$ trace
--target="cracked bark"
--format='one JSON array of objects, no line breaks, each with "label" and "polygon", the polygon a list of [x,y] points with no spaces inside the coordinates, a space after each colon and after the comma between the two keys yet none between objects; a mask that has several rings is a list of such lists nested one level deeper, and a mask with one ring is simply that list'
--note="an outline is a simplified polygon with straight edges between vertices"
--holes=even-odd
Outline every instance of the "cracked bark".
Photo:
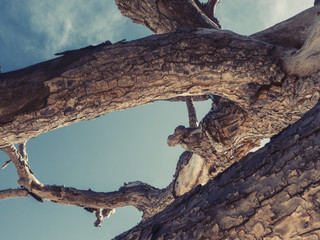
[{"label": "cracked bark", "polygon": [[[316,176],[309,178],[314,173],[309,171],[310,166],[315,167],[319,152],[319,126],[314,126],[314,122],[319,123],[319,105],[313,111],[314,116],[307,115],[297,124],[298,130],[286,130],[258,154],[250,155],[240,160],[262,138],[272,136],[296,121],[316,104],[319,98],[319,56],[318,52],[319,26],[318,16],[319,6],[310,9],[274,27],[248,37],[238,35],[228,31],[217,31],[214,16],[208,12],[219,1],[208,1],[208,5],[201,5],[196,1],[117,1],[117,5],[124,15],[131,17],[134,21],[144,24],[156,33],[166,33],[126,43],[108,44],[68,52],[65,56],[17,71],[0,75],[0,145],[16,166],[20,178],[18,184],[26,189],[0,191],[0,199],[27,196],[94,209],[97,216],[96,226],[102,223],[104,210],[131,205],[144,212],[144,223],[121,237],[164,239],[212,239],[259,238],[263,235],[266,239],[274,237],[287,238],[299,234],[308,238],[317,235],[316,219],[309,205],[318,195],[308,190],[312,185],[318,192]],[[40,134],[78,121],[92,119],[103,114],[159,100],[185,100],[191,96],[195,99],[205,99],[208,93],[219,95],[210,112],[200,123],[199,127],[192,123],[191,128],[179,127],[169,141],[171,145],[181,144],[192,156],[181,157],[178,164],[174,182],[162,191],[145,184],[129,187],[124,187],[113,193],[100,193],[59,186],[44,185],[35,178],[29,167],[24,145],[19,145],[19,152],[11,144],[23,142]],[[184,172],[194,162],[200,167],[184,190],[179,183]],[[180,198],[163,211],[177,197],[182,195],[199,184],[205,184],[211,177],[217,177],[203,187],[198,187]],[[310,219],[303,222],[305,231],[293,233],[302,219]],[[295,205],[296,198],[302,198],[305,202]],[[282,208],[276,206],[277,201],[283,202]],[[305,190],[309,195],[300,196]],[[299,191],[300,184],[306,188]],[[184,11],[178,9],[182,3]],[[205,27],[208,29],[198,29],[193,27]],[[288,224],[295,227],[287,229]],[[291,183],[290,174],[294,177]]]},{"label": "cracked bark", "polygon": [[211,180],[204,186],[199,186],[177,200],[163,211],[129,231],[115,238],[120,239],[262,239],[320,239],[319,222],[320,217],[319,210],[320,178],[318,173],[320,166],[320,102],[300,120],[288,128],[281,134],[273,138],[269,144],[257,152],[249,154],[217,177]]},{"label": "cracked bark", "polygon": [[84,50],[68,54],[62,57],[42,63],[21,70],[0,74],[0,119],[1,147],[14,143],[19,143],[45,132],[83,120],[89,120],[106,113],[183,95],[202,95],[208,93],[224,96],[242,107],[254,120],[254,126],[258,135],[271,136],[298,119],[316,103],[319,95],[318,72],[308,76],[289,76],[281,68],[282,57],[286,52],[272,45],[226,31],[199,29],[201,30],[190,30],[149,37],[124,44],[117,44],[101,48]]}]

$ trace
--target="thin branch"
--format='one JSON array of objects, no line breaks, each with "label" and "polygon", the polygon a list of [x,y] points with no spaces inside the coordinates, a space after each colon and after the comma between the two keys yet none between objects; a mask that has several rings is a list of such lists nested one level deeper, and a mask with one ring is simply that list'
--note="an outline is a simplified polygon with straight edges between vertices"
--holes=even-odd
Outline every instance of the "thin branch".
[{"label": "thin branch", "polygon": [[0,168],[4,169],[8,166],[11,161],[10,159],[8,160],[7,160],[3,166]]},{"label": "thin branch", "polygon": [[94,223],[94,226],[97,227],[101,227],[102,223],[104,220],[104,218],[108,218],[115,213],[115,209],[89,209],[93,211],[91,212],[94,212],[97,219]]},{"label": "thin branch", "polygon": [[[43,199],[53,202],[66,205],[71,205],[88,208],[89,209],[107,209],[103,212],[103,216],[109,216],[113,213],[112,209],[127,206],[133,206],[144,213],[142,218],[147,218],[152,216],[160,211],[170,203],[173,201],[172,191],[169,188],[161,190],[141,182],[134,182],[126,184],[117,191],[106,193],[92,191],[91,189],[87,190],[80,190],[73,188],[62,186],[50,185],[46,185],[39,182],[30,169],[27,163],[27,156],[25,144],[19,144],[19,151],[12,145],[2,148],[2,149],[9,157],[16,167],[19,178],[17,183],[24,188],[13,193],[11,192],[3,193],[5,198],[8,194],[12,194],[9,196],[31,196],[39,202],[43,202]],[[17,192],[22,190],[22,193]]]},{"label": "thin branch", "polygon": [[218,19],[215,16],[215,12],[217,4],[221,1],[219,0],[208,0],[208,1],[204,6],[204,11],[207,16],[219,26],[219,28],[221,28],[221,24],[220,26]]},{"label": "thin branch", "polygon": [[27,190],[26,189],[22,189],[18,188],[19,189],[14,189],[0,190],[0,200],[3,200],[13,198],[17,198],[26,197],[30,196]]},{"label": "thin branch", "polygon": [[196,116],[196,112],[193,101],[192,96],[191,98],[190,96],[186,98],[186,103],[188,112],[189,122],[189,126],[192,128],[196,128],[198,125],[197,117]]},{"label": "thin branch", "polygon": [[19,151],[17,151],[17,150],[13,144],[3,148],[1,150],[5,152],[16,167],[19,178],[18,182],[17,183],[21,186],[32,192],[31,189],[31,185],[33,184],[37,185],[41,185],[40,183],[33,174],[28,165],[28,157],[26,153],[25,143],[21,144],[19,144]]}]

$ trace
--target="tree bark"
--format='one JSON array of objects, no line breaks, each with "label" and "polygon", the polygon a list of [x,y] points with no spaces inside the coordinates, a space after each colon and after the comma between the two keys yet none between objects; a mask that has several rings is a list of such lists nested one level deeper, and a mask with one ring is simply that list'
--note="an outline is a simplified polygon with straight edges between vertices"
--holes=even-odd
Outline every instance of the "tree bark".
[{"label": "tree bark", "polygon": [[257,135],[271,136],[300,118],[305,112],[313,107],[319,96],[318,72],[305,76],[295,76],[287,75],[282,68],[283,57],[286,52],[272,45],[226,31],[192,29],[176,33],[154,36],[127,43],[81,50],[72,52],[61,57],[20,70],[0,75],[0,132],[2,136],[0,143],[1,147],[14,143],[19,143],[48,131],[80,121],[92,119],[106,113],[183,95],[201,95],[208,93],[223,96],[237,103],[255,120],[253,128],[257,130]]},{"label": "tree bark", "polygon": [[217,177],[211,180],[204,186],[199,186],[175,201],[163,211],[129,231],[115,238],[116,240],[125,239],[229,239],[315,239],[320,238],[319,223],[319,209],[320,177],[318,173],[320,166],[320,102],[300,120],[288,128],[281,134],[273,138],[269,144],[259,151],[249,154]]},{"label": "tree bark", "polygon": [[[319,50],[320,23],[318,14],[320,6],[316,6],[276,26],[248,37],[221,30],[214,16],[214,10],[218,1],[209,1],[204,5],[196,0],[127,1],[117,0],[120,11],[137,22],[144,24],[156,33],[167,33],[129,42],[107,43],[62,53],[61,57],[16,71],[0,74],[0,146],[7,154],[17,169],[21,189],[0,191],[0,199],[31,196],[41,203],[43,199],[62,204],[81,206],[97,215],[96,227],[100,225],[104,217],[111,214],[114,208],[131,205],[142,211],[144,221],[134,229],[116,239],[238,239],[251,238],[262,239],[304,237],[308,239],[320,236],[318,232],[318,175],[320,116],[319,96],[320,55]],[[25,144],[19,144],[18,151],[13,144],[20,143],[45,132],[80,121],[92,119],[107,113],[161,100],[206,99],[208,94],[215,95],[211,110],[197,127],[190,102],[190,128],[179,126],[168,139],[169,145],[181,144],[187,151],[180,158],[174,180],[166,189],[161,190],[139,182],[125,184],[119,191],[108,193],[98,193],[94,191],[46,185],[38,181],[29,167]],[[250,149],[258,144],[260,139],[273,136],[281,131],[280,135],[274,138],[268,146],[256,153],[245,156]],[[294,123],[310,110],[301,120],[283,131],[289,125]],[[214,177],[209,183],[202,187],[207,181]]]},{"label": "tree bark", "polygon": [[153,0],[149,1],[143,0],[133,0],[129,1],[123,0],[115,0],[116,3],[121,13],[125,16],[132,18],[133,22],[145,25],[154,32],[159,34],[177,31],[176,30],[180,27],[190,27],[188,26],[219,29],[221,28],[217,20],[214,16],[214,10],[217,3],[212,3],[204,5],[197,0],[176,0],[172,1],[164,0]]}]

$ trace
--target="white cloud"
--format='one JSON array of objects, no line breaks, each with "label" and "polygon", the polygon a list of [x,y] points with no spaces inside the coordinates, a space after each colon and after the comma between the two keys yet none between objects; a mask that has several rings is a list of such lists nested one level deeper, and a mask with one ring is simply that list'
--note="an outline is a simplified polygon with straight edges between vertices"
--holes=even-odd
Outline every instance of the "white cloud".
[{"label": "white cloud", "polygon": [[263,0],[259,0],[258,3],[258,13],[261,12],[258,15],[260,19],[266,27],[269,27],[275,25],[275,24],[285,20],[312,6],[313,6],[313,0],[303,0],[305,1],[297,0],[271,0],[267,1]]},{"label": "white cloud", "polygon": [[230,0],[222,0],[218,5],[216,13],[222,25],[225,29],[229,29],[242,34],[251,34],[264,29],[289,18],[290,17],[312,6],[313,4],[313,0],[256,0],[236,0],[238,1]]},{"label": "white cloud", "polygon": [[[43,46],[42,53],[45,57],[51,58],[54,53],[72,48],[83,47],[88,44],[96,44],[108,40],[114,41],[119,39],[121,34],[121,25],[124,25],[125,19],[117,9],[113,1],[97,0],[93,0],[89,1],[85,0],[57,0],[47,1],[29,0],[27,2],[31,17],[30,21],[32,31],[40,37],[43,41],[42,48]],[[39,48],[37,48],[38,54],[39,52]],[[34,46],[28,46],[32,48]]]}]

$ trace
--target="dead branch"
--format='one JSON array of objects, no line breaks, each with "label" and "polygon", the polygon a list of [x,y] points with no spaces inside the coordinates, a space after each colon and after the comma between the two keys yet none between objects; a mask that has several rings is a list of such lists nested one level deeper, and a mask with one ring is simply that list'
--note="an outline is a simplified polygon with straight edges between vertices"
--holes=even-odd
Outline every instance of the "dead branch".
[{"label": "dead branch", "polygon": [[125,16],[130,18],[136,23],[143,24],[154,32],[158,34],[173,32],[179,27],[198,27],[220,29],[219,25],[205,14],[198,1],[190,0],[175,0],[171,1],[163,0],[153,1],[141,0],[133,0],[129,1],[123,0],[115,0],[116,3],[121,13]]},{"label": "dead branch", "polygon": [[208,0],[208,2],[207,3],[202,5],[203,12],[213,21],[216,23],[219,28],[221,28],[221,26],[218,20],[215,16],[215,12],[217,4],[221,1],[219,0]]},{"label": "dead branch", "polygon": [[197,117],[196,116],[196,112],[193,101],[192,97],[187,97],[186,99],[187,111],[188,109],[189,126],[192,128],[196,128],[198,125]]},{"label": "dead branch", "polygon": [[11,161],[10,159],[8,160],[7,160],[3,166],[1,168],[3,169],[7,167]]},{"label": "dead branch", "polygon": [[[9,157],[16,167],[19,178],[17,182],[24,189],[12,190],[5,190],[0,193],[0,199],[25,196],[30,196],[42,203],[43,199],[60,204],[77,206],[86,208],[87,209],[93,209],[97,214],[98,219],[95,225],[99,225],[102,223],[100,216],[107,217],[114,213],[113,209],[126,206],[133,206],[143,213],[143,218],[145,219],[150,217],[162,210],[170,203],[174,200],[172,193],[172,188],[170,185],[168,188],[161,190],[144,183],[138,182],[134,182],[126,184],[117,191],[106,193],[92,191],[91,189],[87,190],[80,190],[64,186],[48,185],[43,184],[35,177],[27,163],[28,156],[26,150],[26,144],[24,143],[19,145],[19,151],[12,145],[2,148],[2,149]],[[99,211],[95,209],[102,209]]]},{"label": "dead branch", "polygon": [[25,189],[17,188],[19,189],[14,189],[0,190],[0,200],[3,200],[12,198],[16,198],[27,197],[29,196],[29,192]]},{"label": "dead branch", "polygon": [[217,177],[204,186],[199,186],[178,199],[159,214],[115,238],[116,240],[125,239],[246,239],[254,238],[259,239],[276,239],[280,236],[289,239],[302,236],[311,239],[318,236],[319,203],[320,179],[319,171],[320,163],[320,102],[313,109],[303,116],[301,120],[287,128],[283,133],[275,137],[264,148],[241,159],[239,163],[233,165]]},{"label": "dead branch", "polygon": [[[301,115],[315,104],[314,100],[308,101],[306,97],[317,92],[318,85],[314,83],[315,79],[308,79],[315,87],[309,88],[309,92],[295,92],[294,87],[281,69],[279,55],[286,53],[274,47],[259,41],[229,32],[213,30],[189,30],[178,33],[162,35],[158,35],[124,44],[107,46],[102,49],[90,49],[83,52],[72,53],[22,70],[0,74],[0,128],[3,136],[0,140],[0,146],[5,146],[11,143],[18,143],[48,131],[83,120],[88,120],[110,112],[148,103],[159,100],[168,99],[182,95],[203,95],[209,92],[226,97],[236,102],[252,116],[257,118],[256,125],[273,123],[268,130],[270,135],[280,131],[284,127],[298,119]],[[294,98],[289,102],[285,101],[287,94]],[[299,79],[295,82],[301,82],[305,83],[307,79]],[[132,79],[132,70],[136,76]],[[201,56],[205,61],[197,59]],[[307,100],[301,102],[300,97]],[[270,113],[271,108],[277,110]],[[256,126],[257,130],[264,129]],[[70,96],[69,91],[75,93]],[[232,65],[229,64],[232,57]]]}]

